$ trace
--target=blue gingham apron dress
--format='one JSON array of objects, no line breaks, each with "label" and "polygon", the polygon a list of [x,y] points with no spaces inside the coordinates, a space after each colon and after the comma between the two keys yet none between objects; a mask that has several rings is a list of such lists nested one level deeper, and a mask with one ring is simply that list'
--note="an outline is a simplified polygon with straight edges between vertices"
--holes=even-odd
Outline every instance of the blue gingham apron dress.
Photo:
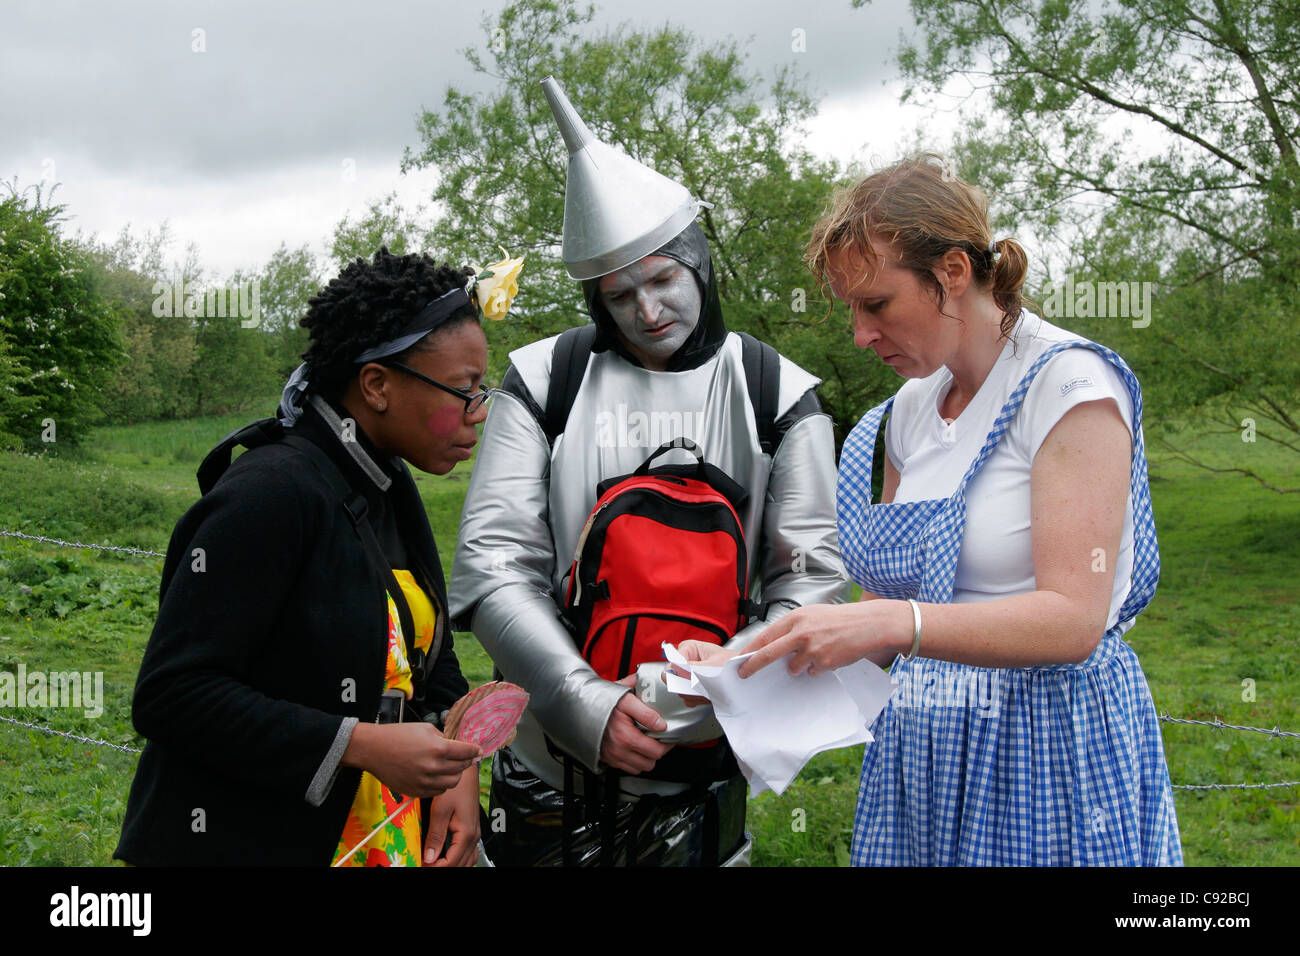
[{"label": "blue gingham apron dress", "polygon": [[[1088,659],[1079,664],[993,669],[928,659],[896,660],[891,671],[901,685],[871,729],[876,742],[866,745],[850,860],[855,865],[1182,865],[1181,843],[1157,714],[1140,664],[1118,625],[1107,632]],[[870,503],[872,460],[878,430],[893,398],[864,415],[843,446],[837,488],[837,517],[844,565],[862,587],[885,598],[950,603],[965,524],[966,490],[1012,422],[1034,377],[1054,354],[1071,347],[1093,348],[1119,370],[1132,396],[1134,437],[1131,472],[1134,548],[1131,588],[1117,619],[1123,624],[1138,615],[1154,594],[1160,566],[1141,429],[1142,400],[1138,379],[1115,352],[1088,341],[1066,341],[1049,348],[1029,369],[1000,412],[981,449],[951,497],[910,503]]]}]

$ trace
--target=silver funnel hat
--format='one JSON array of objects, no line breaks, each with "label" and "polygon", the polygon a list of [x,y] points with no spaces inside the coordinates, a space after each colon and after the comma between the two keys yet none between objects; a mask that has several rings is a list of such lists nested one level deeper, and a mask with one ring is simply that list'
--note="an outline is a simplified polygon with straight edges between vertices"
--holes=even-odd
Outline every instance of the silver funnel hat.
[{"label": "silver funnel hat", "polygon": [[571,277],[583,281],[613,272],[651,254],[678,235],[693,222],[701,205],[685,188],[596,138],[583,122],[553,76],[540,81],[569,152],[563,227],[563,261]]}]

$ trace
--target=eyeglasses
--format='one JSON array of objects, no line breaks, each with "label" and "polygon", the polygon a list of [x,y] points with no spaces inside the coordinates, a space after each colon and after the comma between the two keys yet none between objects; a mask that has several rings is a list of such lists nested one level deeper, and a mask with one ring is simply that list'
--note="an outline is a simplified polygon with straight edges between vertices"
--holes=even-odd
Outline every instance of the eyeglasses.
[{"label": "eyeglasses", "polygon": [[442,390],[462,400],[465,404],[465,415],[472,415],[481,408],[493,395],[495,389],[484,387],[477,393],[468,394],[463,390],[452,387],[428,377],[405,365],[395,362],[381,362],[387,367],[398,369],[426,383]]}]

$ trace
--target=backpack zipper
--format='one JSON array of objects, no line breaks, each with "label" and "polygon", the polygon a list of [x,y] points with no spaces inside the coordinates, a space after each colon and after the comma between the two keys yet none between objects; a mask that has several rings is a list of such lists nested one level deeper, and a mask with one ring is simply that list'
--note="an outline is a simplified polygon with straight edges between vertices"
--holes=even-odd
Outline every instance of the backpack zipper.
[{"label": "backpack zipper", "polygon": [[[609,506],[610,502],[606,501],[597,507],[589,517],[583,528],[576,545],[574,559],[574,565],[580,568],[582,551],[593,525],[598,516]],[[582,583],[580,574],[574,574],[574,584],[575,588],[573,606],[580,606],[582,593]]]},{"label": "backpack zipper", "polygon": [[[581,532],[575,548],[573,563],[573,577],[574,597],[571,607],[580,607],[582,594],[581,561],[586,541],[598,516],[618,499],[613,498],[598,505],[588,518]],[[733,506],[729,502],[705,501],[684,501],[666,494],[654,487],[642,487],[629,489],[623,494],[642,492],[661,498],[680,506],[714,508],[723,506],[735,521],[740,540],[744,542],[744,526]],[[746,559],[745,578],[745,586],[748,586],[747,554]],[[731,534],[730,530],[723,533]]]},{"label": "backpack zipper", "polygon": [[[734,635],[729,635],[716,624],[702,619],[668,613],[646,612],[637,613],[614,618],[604,623],[595,634],[590,637],[581,650],[584,659],[588,659],[592,648],[608,628],[621,621],[631,621],[643,618],[673,621],[687,624],[699,630],[711,633],[718,637],[720,647]],[[633,634],[636,626],[633,625]]]}]

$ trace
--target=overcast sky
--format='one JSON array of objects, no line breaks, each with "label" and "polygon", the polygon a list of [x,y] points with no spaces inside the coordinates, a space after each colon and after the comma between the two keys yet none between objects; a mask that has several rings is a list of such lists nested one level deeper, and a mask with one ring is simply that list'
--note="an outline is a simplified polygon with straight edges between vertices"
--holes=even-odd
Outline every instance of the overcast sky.
[{"label": "overcast sky", "polygon": [[[350,211],[355,219],[370,202],[395,190],[409,208],[427,199],[437,172],[399,173],[402,149],[419,144],[414,122],[422,108],[440,106],[447,86],[484,89],[460,52],[466,46],[487,47],[481,20],[505,4],[490,0],[483,7],[411,0],[272,2],[174,0],[90,3],[22,0],[6,3],[0,45],[0,180],[58,181],[57,199],[68,207],[69,228],[112,238],[129,222],[137,232],[169,221],[176,239],[173,256],[193,241],[209,274],[259,268],[282,241],[323,255],[333,227]],[[750,69],[767,77],[787,62],[806,74],[822,105],[808,143],[815,152],[848,160],[890,160],[923,121],[942,142],[952,122],[898,104],[896,53],[900,31],[912,29],[906,0],[879,0],[857,11],[845,0],[669,0],[657,4],[612,0],[598,5],[597,25],[682,25],[707,42],[733,37],[748,51]],[[792,51],[794,31],[802,30],[806,52]],[[195,53],[197,29],[204,51]]]}]

